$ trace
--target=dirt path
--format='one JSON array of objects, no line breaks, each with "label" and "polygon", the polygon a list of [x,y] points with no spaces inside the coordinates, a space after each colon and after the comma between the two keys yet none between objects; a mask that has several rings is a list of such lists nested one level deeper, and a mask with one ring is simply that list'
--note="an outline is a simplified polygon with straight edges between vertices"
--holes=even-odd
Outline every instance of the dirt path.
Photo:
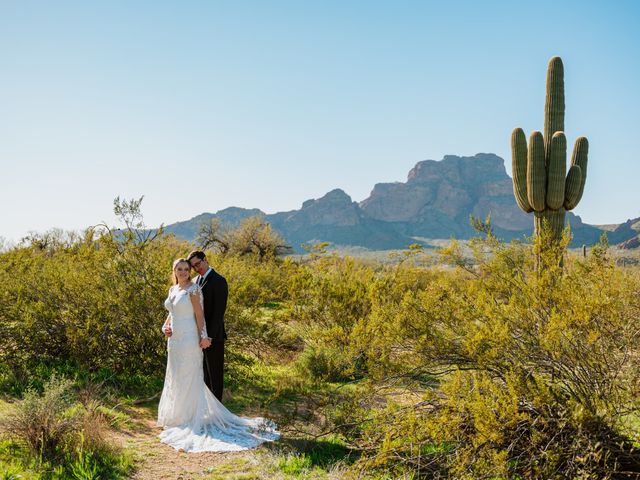
[{"label": "dirt path", "polygon": [[155,426],[155,421],[150,412],[138,410],[139,416],[136,416],[130,424],[113,434],[117,442],[124,447],[133,452],[136,460],[136,470],[131,478],[137,480],[182,479],[180,480],[209,478],[213,479],[232,478],[249,474],[249,478],[261,478],[251,474],[260,463],[259,456],[256,450],[240,452],[208,453],[188,453],[180,452],[160,442],[158,436],[161,429]]}]

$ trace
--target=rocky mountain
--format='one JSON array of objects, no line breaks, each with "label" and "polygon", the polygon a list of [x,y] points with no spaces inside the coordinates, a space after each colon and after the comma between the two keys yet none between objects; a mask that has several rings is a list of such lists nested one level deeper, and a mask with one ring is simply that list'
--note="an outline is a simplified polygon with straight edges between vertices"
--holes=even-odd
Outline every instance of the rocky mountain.
[{"label": "rocky mountain", "polygon": [[607,234],[610,244],[619,244],[620,247],[624,249],[634,249],[640,247],[640,218],[630,219],[611,230]]},{"label": "rocky mountain", "polygon": [[266,215],[260,209],[247,209],[236,207],[229,207],[214,213],[203,213],[188,220],[171,224],[165,227],[165,232],[172,233],[181,238],[189,240],[193,240],[197,236],[200,225],[209,221],[214,217],[220,218],[221,222],[232,226],[236,226],[245,218],[257,215]]},{"label": "rocky mountain", "polygon": [[391,223],[369,217],[366,212],[343,191],[339,189],[335,189],[319,199],[305,201],[300,210],[279,213],[265,216],[276,230],[280,232],[297,251],[301,244],[316,241],[327,241],[339,245],[355,245],[377,250],[404,248],[415,241],[400,232]]},{"label": "rocky mountain", "polygon": [[478,154],[472,157],[445,156],[441,161],[428,160],[420,162],[410,171],[406,182],[376,184],[370,196],[359,205],[371,218],[396,223],[403,223],[402,229],[407,235],[431,238],[449,238],[453,236],[465,238],[474,233],[469,224],[469,215],[485,218],[491,212],[494,228],[518,234],[531,228],[531,220],[516,206],[510,179],[506,173],[503,159],[493,154]]},{"label": "rocky mountain", "polygon": [[[404,248],[423,239],[467,239],[477,234],[469,225],[470,214],[483,219],[489,214],[496,234],[506,240],[528,236],[532,233],[533,219],[520,210],[515,201],[510,177],[506,173],[503,159],[493,154],[480,153],[471,157],[445,156],[441,161],[427,160],[419,162],[409,173],[406,182],[382,183],[375,185],[369,197],[359,203],[355,202],[342,190],[336,189],[319,198],[305,201],[299,210],[266,214],[258,209],[227,208],[214,214],[204,213],[189,220],[167,226],[165,230],[187,239],[193,239],[201,223],[217,216],[224,223],[237,224],[244,218],[258,214],[263,216],[299,252],[303,243],[318,241],[327,241],[337,245],[359,246],[377,250]],[[603,230],[583,223],[579,217],[569,212],[566,217],[574,236],[573,245],[592,244],[597,242]],[[611,243],[624,241],[638,234],[633,220],[610,233]]]},{"label": "rocky mountain", "polygon": [[640,247],[640,235],[636,235],[636,236],[632,238],[622,242],[619,245],[620,248],[625,250],[630,249],[635,249]]}]

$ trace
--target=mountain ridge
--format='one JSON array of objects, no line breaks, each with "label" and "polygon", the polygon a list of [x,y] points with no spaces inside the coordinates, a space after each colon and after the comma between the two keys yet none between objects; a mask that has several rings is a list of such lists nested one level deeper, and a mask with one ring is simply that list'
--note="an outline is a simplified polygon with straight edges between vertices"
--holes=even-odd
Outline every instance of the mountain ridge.
[{"label": "mountain ridge", "polygon": [[[188,220],[165,226],[165,231],[192,241],[197,234],[199,225],[214,218],[232,226],[239,224],[242,219],[261,214],[299,253],[305,243],[324,241],[343,246],[354,246],[377,250],[405,248],[412,243],[420,243],[420,239],[468,239],[477,234],[469,224],[470,215],[484,219],[489,215],[496,235],[505,240],[530,236],[533,230],[533,218],[520,210],[514,199],[511,178],[507,175],[503,158],[491,153],[479,153],[470,157],[445,155],[442,160],[421,160],[409,171],[405,182],[376,183],[368,197],[356,203],[344,190],[337,188],[316,199],[305,200],[299,209],[268,214],[257,208],[228,207],[213,213],[203,213]],[[574,236],[572,246],[597,243],[604,230],[582,222],[579,216],[568,211],[567,218]],[[640,218],[617,226],[608,233],[611,243],[621,243],[640,234]]]}]

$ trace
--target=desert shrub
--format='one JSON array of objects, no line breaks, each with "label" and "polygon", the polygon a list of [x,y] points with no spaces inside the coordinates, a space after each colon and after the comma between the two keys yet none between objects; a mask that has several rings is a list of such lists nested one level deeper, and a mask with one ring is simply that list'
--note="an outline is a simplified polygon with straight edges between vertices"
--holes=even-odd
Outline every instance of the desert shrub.
[{"label": "desert shrub", "polygon": [[203,249],[209,249],[221,255],[242,256],[252,256],[259,261],[272,260],[283,254],[292,252],[292,247],[286,243],[279,233],[273,230],[270,224],[266,222],[263,214],[242,219],[239,225],[235,228],[221,222],[219,218],[214,218],[200,225],[195,242]]},{"label": "desert shrub", "polygon": [[[140,212],[140,200],[128,202],[116,199],[115,209],[125,228],[117,229],[104,225],[89,229],[83,235],[56,231],[32,235],[13,248],[0,253],[0,281],[3,285],[0,295],[0,333],[3,339],[0,349],[0,380],[6,385],[25,384],[33,380],[33,372],[37,365],[67,365],[87,371],[109,370],[117,374],[163,375],[166,342],[159,329],[166,315],[163,304],[170,281],[170,269],[173,259],[186,254],[193,246],[154,230],[146,230]],[[254,345],[277,340],[274,330],[260,321],[262,304],[280,300],[286,289],[286,275],[280,265],[285,263],[272,258],[225,256],[210,254],[212,264],[228,278],[231,286],[227,320],[232,348],[251,350]]]},{"label": "desert shrub", "polygon": [[163,340],[157,329],[164,317],[163,301],[168,281],[167,271],[177,246],[168,238],[145,245],[124,242],[106,233],[98,235],[94,232],[69,244],[49,245],[46,251],[35,245],[25,245],[0,255],[0,277],[3,283],[3,304],[0,308],[0,317],[4,341],[0,351],[0,360],[14,371],[30,367],[35,363],[69,361],[88,369],[109,368],[116,370],[149,372],[161,367]]},{"label": "desert shrub", "polygon": [[[443,252],[442,266],[421,269],[416,248],[404,254],[409,260],[386,266],[328,254],[315,254],[301,260],[246,254],[208,252],[211,264],[229,280],[227,378],[240,405],[253,405],[252,394],[267,399],[276,391],[283,402],[307,401],[301,411],[310,418],[337,435],[361,455],[350,470],[356,476],[374,469],[381,478],[634,478],[638,473],[638,423],[640,276],[638,269],[617,267],[604,244],[593,249],[585,259],[569,255],[564,245],[502,244],[490,236],[462,248],[455,244]],[[0,387],[17,395],[30,384],[24,401],[39,402],[54,389],[46,380],[61,372],[80,383],[95,380],[150,396],[158,390],[164,373],[165,341],[158,329],[166,315],[163,307],[171,261],[192,249],[190,244],[140,228],[135,203],[118,204],[126,228],[97,228],[80,235],[51,231],[0,252]],[[61,467],[66,475],[93,477],[96,471],[125,471],[127,461],[104,440],[104,411],[93,395],[77,404],[65,399],[56,418],[70,423],[52,447],[36,440],[30,450],[65,458]],[[284,368],[255,382],[256,371],[269,371],[267,364]],[[284,387],[275,385],[284,375],[298,376]]]},{"label": "desert shrub", "polygon": [[628,417],[637,411],[639,389],[637,364],[640,342],[637,320],[640,315],[640,282],[635,274],[618,268],[608,258],[605,245],[597,249],[584,261],[567,256],[563,245],[543,249],[522,244],[504,245],[491,238],[474,242],[475,262],[469,263],[454,246],[446,254],[447,262],[460,265],[457,271],[440,273],[438,279],[405,294],[370,317],[361,334],[363,343],[369,345],[368,357],[372,374],[369,394],[360,398],[359,409],[374,409],[371,415],[360,414],[361,424],[347,432],[353,443],[368,452],[358,464],[361,469],[379,468],[384,471],[411,472],[423,477],[488,478],[640,478],[640,455],[635,446],[638,434],[628,427]]},{"label": "desert shrub", "polygon": [[16,403],[16,408],[2,424],[3,431],[13,437],[24,442],[34,456],[40,456],[46,459],[51,459],[57,457],[63,449],[66,440],[69,433],[77,429],[78,421],[76,417],[69,414],[69,410],[73,402],[72,392],[73,382],[62,377],[53,377],[45,384],[42,396],[33,389],[27,390],[22,400]]},{"label": "desert shrub", "polygon": [[353,372],[358,368],[351,363],[352,359],[339,349],[322,346],[318,347],[308,346],[298,358],[297,362],[303,374],[308,375],[316,381],[336,382],[350,380],[353,376]]},{"label": "desert shrub", "polygon": [[[397,308],[403,297],[423,288],[437,277],[437,273],[402,262],[390,266],[379,265],[349,257],[311,255],[310,259],[299,264],[288,276],[289,315],[298,327],[298,332],[305,345],[305,349],[296,362],[301,370],[317,381],[351,381],[371,376],[381,364],[378,360],[380,353],[373,350],[370,343],[383,332],[372,328],[374,320]],[[406,256],[412,260],[416,253],[414,248]]]},{"label": "desert shrub", "polygon": [[132,459],[109,441],[107,435],[108,423],[98,400],[83,397],[84,403],[78,403],[74,382],[66,378],[53,375],[44,385],[41,393],[32,388],[26,391],[22,399],[16,402],[13,409],[1,423],[3,435],[19,446],[25,446],[28,457],[21,459],[25,465],[29,465],[29,459],[36,461],[39,466],[38,470],[54,472],[54,478],[123,478],[132,469]]},{"label": "desert shrub", "polygon": [[316,378],[324,380],[360,377],[364,374],[362,370],[362,352],[355,348],[352,342],[352,331],[360,323],[365,321],[370,312],[371,302],[367,293],[376,274],[372,267],[351,258],[340,258],[335,256],[317,258],[312,261],[299,266],[290,276],[287,285],[291,307],[289,313],[293,320],[298,326],[298,332],[305,345],[306,350],[298,363]]}]

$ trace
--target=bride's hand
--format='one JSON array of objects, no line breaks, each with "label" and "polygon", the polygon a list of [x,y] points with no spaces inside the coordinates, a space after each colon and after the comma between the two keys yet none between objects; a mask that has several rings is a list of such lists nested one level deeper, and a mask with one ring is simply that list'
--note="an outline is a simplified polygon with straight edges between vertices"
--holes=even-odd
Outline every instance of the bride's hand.
[{"label": "bride's hand", "polygon": [[208,348],[211,344],[211,340],[208,338],[203,338],[205,339],[201,339],[199,344],[202,349],[204,349]]}]

